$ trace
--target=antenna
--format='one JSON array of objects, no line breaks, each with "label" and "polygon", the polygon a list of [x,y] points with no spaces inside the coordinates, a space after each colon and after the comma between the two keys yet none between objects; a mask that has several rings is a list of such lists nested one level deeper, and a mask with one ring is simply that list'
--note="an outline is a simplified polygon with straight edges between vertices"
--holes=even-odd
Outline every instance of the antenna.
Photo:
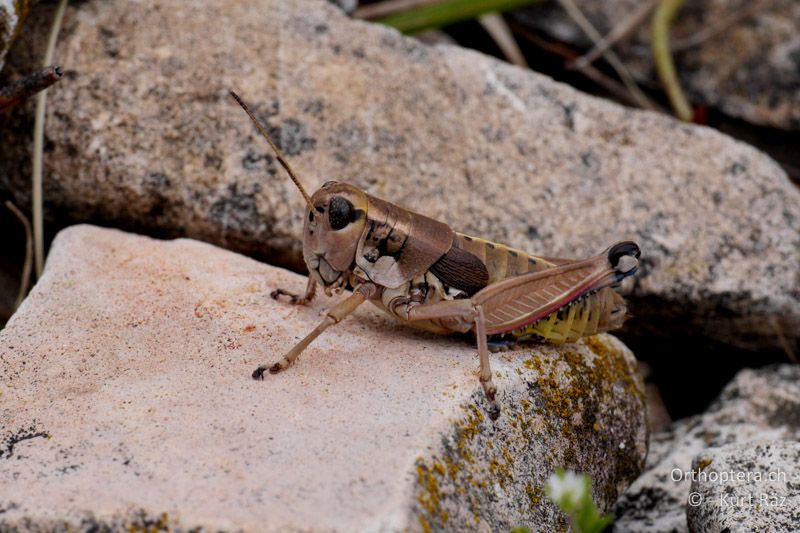
[{"label": "antenna", "polygon": [[286,171],[301,193],[312,212],[315,212],[311,199],[305,190],[300,181],[286,160],[282,152],[272,140],[267,133],[264,128],[248,107],[243,101],[233,90],[229,90],[230,95],[232,96],[248,115],[260,133],[267,141],[275,153],[278,161]]}]

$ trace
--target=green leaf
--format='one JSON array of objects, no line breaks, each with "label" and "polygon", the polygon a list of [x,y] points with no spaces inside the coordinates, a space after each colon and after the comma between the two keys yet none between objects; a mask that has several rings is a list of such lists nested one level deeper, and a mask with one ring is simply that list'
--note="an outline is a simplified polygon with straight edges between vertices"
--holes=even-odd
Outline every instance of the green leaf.
[{"label": "green leaf", "polygon": [[379,19],[378,22],[391,26],[404,33],[411,34],[467,20],[474,19],[485,13],[511,10],[542,2],[542,0],[442,0],[436,3],[424,5]]}]

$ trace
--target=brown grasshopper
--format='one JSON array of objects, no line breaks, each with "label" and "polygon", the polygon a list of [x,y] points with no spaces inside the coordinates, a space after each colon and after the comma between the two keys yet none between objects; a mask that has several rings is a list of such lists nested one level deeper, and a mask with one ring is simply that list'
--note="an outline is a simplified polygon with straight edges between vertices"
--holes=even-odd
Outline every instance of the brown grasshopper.
[{"label": "brown grasshopper", "polygon": [[488,354],[490,340],[499,347],[531,338],[560,344],[620,327],[626,318],[626,303],[613,287],[637,271],[641,248],[633,241],[618,242],[595,257],[582,260],[567,260],[534,256],[501,244],[455,232],[447,224],[400,207],[370,195],[351,184],[328,181],[310,197],[280,151],[239,95],[230,93],[249,116],[303,196],[308,208],[304,224],[303,257],[309,271],[307,288],[301,297],[279,288],[271,293],[272,298],[287,296],[292,304],[304,305],[312,300],[318,283],[329,296],[351,286],[352,294],[328,310],[322,322],[275,363],[258,366],[251,376],[262,380],[266,370],[273,374],[288,368],[303,350],[326,329],[344,319],[367,300],[394,317],[436,333],[475,332],[480,363],[479,376],[493,419],[499,414]]}]

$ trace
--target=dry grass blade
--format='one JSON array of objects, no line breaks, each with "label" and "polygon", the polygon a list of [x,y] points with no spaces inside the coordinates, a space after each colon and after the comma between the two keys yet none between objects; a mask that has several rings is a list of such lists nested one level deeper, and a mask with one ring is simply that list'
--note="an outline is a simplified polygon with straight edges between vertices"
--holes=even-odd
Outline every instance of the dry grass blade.
[{"label": "dry grass blade", "polygon": [[685,0],[662,0],[653,16],[651,30],[652,34],[651,43],[654,63],[659,77],[676,115],[679,119],[687,122],[691,121],[693,116],[692,109],[681,88],[670,49],[669,38],[669,28]]},{"label": "dry grass blade", "polygon": [[502,15],[496,12],[482,15],[478,20],[481,25],[493,39],[509,62],[518,66],[528,68],[528,65],[508,25]]},{"label": "dry grass blade", "polygon": [[[42,180],[44,128],[47,89],[37,94],[36,109],[34,127],[34,141],[32,169],[32,195],[33,227],[36,271],[37,279],[42,274],[44,262],[43,207]],[[48,65],[52,63],[55,47],[65,11],[67,0],[60,0],[54,18],[43,64]]]},{"label": "dry grass blade", "polygon": [[783,330],[778,321],[775,317],[770,318],[770,322],[778,338],[779,342],[787,357],[792,363],[797,364],[798,362],[798,358],[790,343],[784,334]]},{"label": "dry grass blade", "polygon": [[656,7],[660,0],[650,0],[643,3],[628,17],[619,23],[588,52],[579,58],[567,65],[567,68],[579,69],[584,68],[600,57],[615,44],[631,35],[637,28],[641,26]]},{"label": "dry grass blade", "polygon": [[[606,50],[603,54],[603,56],[615,71],[622,81],[634,100],[636,101],[637,105],[645,109],[656,110],[657,106],[641,91],[626,67],[616,54],[610,50]],[[559,3],[569,16],[595,44],[601,41],[602,37],[587,18],[583,14],[580,9],[573,0],[558,0]]]},{"label": "dry grass blade", "polygon": [[[589,64],[587,67],[575,71],[592,81],[622,102],[633,107],[638,107],[638,103],[624,86]],[[513,24],[514,32],[521,36],[534,45],[546,51],[563,58],[566,61],[571,61],[578,57],[578,53],[562,43],[549,41],[540,36],[517,24]],[[658,111],[665,111],[659,107]]]},{"label": "dry grass blade", "polygon": [[14,307],[15,311],[20,306],[27,293],[30,281],[33,259],[33,237],[30,223],[27,217],[10,201],[6,201],[5,205],[18,219],[24,228],[26,239],[26,250],[18,295]]}]

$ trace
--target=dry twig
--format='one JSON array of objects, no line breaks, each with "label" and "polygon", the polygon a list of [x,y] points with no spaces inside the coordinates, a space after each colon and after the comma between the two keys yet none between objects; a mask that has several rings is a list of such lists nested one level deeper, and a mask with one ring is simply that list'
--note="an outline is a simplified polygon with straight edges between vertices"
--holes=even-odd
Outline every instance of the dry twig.
[{"label": "dry twig", "polygon": [[[638,103],[624,86],[615,80],[607,76],[598,69],[588,64],[585,68],[575,71],[591,80],[599,86],[603,88],[610,94],[615,96],[618,100],[627,104],[633,107],[638,107]],[[514,32],[520,35],[534,45],[553,54],[563,58],[566,61],[571,61],[578,57],[578,53],[564,44],[557,42],[549,41],[523,27],[518,24],[513,24]]]},{"label": "dry twig", "polygon": [[595,44],[591,50],[579,58],[567,65],[567,68],[576,69],[580,69],[584,68],[601,56],[615,44],[631,35],[647,18],[657,6],[660,0],[650,0],[639,5],[637,9],[628,17],[615,26],[608,34]]},{"label": "dry twig", "polygon": [[[639,107],[652,110],[656,110],[657,106],[644,94],[633,79],[627,68],[615,53],[608,48],[602,55],[608,62],[623,82],[625,86]],[[587,18],[583,14],[580,9],[573,0],[558,0],[562,7],[573,20],[593,42],[597,43],[601,41],[602,37]]]},{"label": "dry twig", "polygon": [[51,65],[29,75],[12,84],[0,89],[0,110],[19,104],[35,94],[47,88],[59,80],[63,76],[63,72],[59,66]]}]

